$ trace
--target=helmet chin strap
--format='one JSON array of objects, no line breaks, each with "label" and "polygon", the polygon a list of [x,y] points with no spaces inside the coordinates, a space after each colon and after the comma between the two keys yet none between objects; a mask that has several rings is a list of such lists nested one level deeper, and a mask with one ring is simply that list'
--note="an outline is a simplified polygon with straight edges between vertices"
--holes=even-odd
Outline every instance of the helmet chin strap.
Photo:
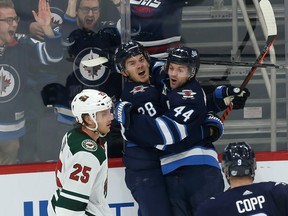
[{"label": "helmet chin strap", "polygon": [[108,134],[103,134],[100,132],[98,130],[97,126],[94,128],[88,127],[87,125],[83,125],[83,126],[92,131],[96,134],[100,136],[100,137],[104,137]]},{"label": "helmet chin strap", "polygon": [[98,130],[94,132],[99,133],[97,134],[101,137],[104,137],[108,134],[104,134],[100,133]]},{"label": "helmet chin strap", "polygon": [[93,128],[90,127],[85,124],[84,125],[86,128],[92,131],[96,134],[100,136],[100,137],[104,137],[108,134],[102,134],[98,129],[98,125],[96,119],[95,119],[91,116],[90,116],[94,123],[95,123],[95,127]]}]

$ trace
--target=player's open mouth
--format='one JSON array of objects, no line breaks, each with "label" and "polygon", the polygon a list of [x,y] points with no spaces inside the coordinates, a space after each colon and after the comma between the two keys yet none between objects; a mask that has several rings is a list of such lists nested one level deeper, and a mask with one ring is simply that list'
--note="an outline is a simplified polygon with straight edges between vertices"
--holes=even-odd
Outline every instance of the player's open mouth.
[{"label": "player's open mouth", "polygon": [[178,81],[175,79],[171,79],[170,77],[170,82],[172,83],[176,83]]},{"label": "player's open mouth", "polygon": [[138,73],[139,76],[144,76],[145,75],[145,71]]}]

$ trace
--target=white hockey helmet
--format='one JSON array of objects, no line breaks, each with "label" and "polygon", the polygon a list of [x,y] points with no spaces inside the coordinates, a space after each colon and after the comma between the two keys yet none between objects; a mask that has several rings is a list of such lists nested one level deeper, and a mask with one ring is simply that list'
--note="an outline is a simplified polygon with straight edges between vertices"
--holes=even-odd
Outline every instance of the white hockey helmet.
[{"label": "white hockey helmet", "polygon": [[95,128],[88,128],[95,131],[96,131],[98,127],[98,125],[96,119],[96,113],[104,110],[111,109],[112,105],[112,101],[110,97],[105,93],[97,90],[91,89],[85,89],[81,91],[83,92],[78,93],[74,98],[71,103],[71,107],[72,113],[75,117],[77,122],[81,124],[84,124],[82,116],[84,114],[88,114],[94,122],[95,122],[96,126]]}]

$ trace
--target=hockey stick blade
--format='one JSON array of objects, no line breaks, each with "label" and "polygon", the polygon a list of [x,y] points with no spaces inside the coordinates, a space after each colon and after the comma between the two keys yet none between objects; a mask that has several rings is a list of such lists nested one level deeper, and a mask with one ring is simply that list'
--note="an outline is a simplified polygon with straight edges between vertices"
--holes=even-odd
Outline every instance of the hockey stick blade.
[{"label": "hockey stick blade", "polygon": [[[261,0],[259,4],[265,21],[268,33],[268,37],[264,48],[260,54],[257,58],[254,64],[255,65],[261,64],[263,60],[269,51],[276,38],[277,34],[277,29],[275,17],[273,10],[273,9],[269,0]],[[245,88],[252,77],[257,68],[257,66],[252,66],[246,77],[242,83],[240,87],[241,91]],[[231,102],[224,112],[221,118],[221,121],[224,122],[233,108],[233,103]]]},{"label": "hockey stick blade", "polygon": [[98,57],[98,58],[86,60],[81,61],[81,63],[85,66],[90,67],[94,67],[105,63],[108,62],[108,59],[104,57]]}]

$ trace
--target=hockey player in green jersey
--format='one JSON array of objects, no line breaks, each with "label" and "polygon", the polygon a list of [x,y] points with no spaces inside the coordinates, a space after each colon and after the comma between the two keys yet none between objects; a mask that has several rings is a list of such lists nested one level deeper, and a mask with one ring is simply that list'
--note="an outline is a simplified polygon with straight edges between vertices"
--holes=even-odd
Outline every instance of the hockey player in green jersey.
[{"label": "hockey player in green jersey", "polygon": [[103,137],[110,131],[111,123],[113,119],[113,115],[111,111],[112,105],[111,99],[106,93],[90,89],[86,89],[75,96],[71,104],[71,110],[76,119],[77,124],[75,128],[65,134],[63,138],[59,159],[57,163],[56,178],[57,189],[48,207],[48,215],[63,215],[70,216],[74,215],[109,216],[112,214],[106,201],[107,189],[107,176],[108,172],[107,149],[107,143]]}]

